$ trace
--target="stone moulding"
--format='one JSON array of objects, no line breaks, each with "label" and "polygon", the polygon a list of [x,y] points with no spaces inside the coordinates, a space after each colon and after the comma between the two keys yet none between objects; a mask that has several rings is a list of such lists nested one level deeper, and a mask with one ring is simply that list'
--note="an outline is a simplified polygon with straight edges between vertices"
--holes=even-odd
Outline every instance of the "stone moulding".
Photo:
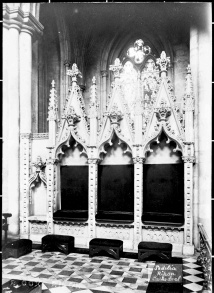
[{"label": "stone moulding", "polygon": [[103,223],[96,223],[95,225],[99,227],[112,228],[117,228],[128,229],[126,228],[130,229],[134,228],[134,225],[121,224],[117,224]]},{"label": "stone moulding", "polygon": [[146,241],[166,242],[177,244],[183,244],[184,238],[184,229],[175,227],[174,228],[168,227],[170,228],[164,227],[159,227],[149,226],[145,227],[146,226],[142,227],[142,231],[143,239]]},{"label": "stone moulding", "polygon": [[162,226],[156,226],[148,225],[146,226],[142,226],[142,229],[150,229],[154,230],[152,229],[159,230],[170,230],[174,231],[175,230],[180,231],[184,231],[184,228],[182,227],[178,227]]},{"label": "stone moulding", "polygon": [[79,222],[65,221],[58,221],[54,220],[53,223],[58,225],[61,226],[75,226],[73,227],[78,226],[88,226],[88,223]]},{"label": "stone moulding", "polygon": [[32,139],[33,140],[44,139],[48,139],[49,137],[49,133],[32,133],[31,137]]},{"label": "stone moulding", "polygon": [[12,8],[12,9],[6,4],[4,4],[3,7],[3,11],[4,23],[9,25],[13,24],[17,24],[20,28],[20,29],[24,30],[26,29],[33,34],[34,34],[38,37],[43,34],[43,30],[44,28],[42,24],[30,13],[32,12],[23,12],[21,8],[20,7]]}]

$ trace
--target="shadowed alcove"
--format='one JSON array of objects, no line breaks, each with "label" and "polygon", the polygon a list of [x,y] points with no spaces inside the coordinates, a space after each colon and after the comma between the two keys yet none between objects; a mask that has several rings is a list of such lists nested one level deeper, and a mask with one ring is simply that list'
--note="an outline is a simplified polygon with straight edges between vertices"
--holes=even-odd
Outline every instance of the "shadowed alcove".
[{"label": "shadowed alcove", "polygon": [[54,220],[67,221],[86,221],[88,218],[88,172],[87,157],[82,153],[83,147],[79,144],[71,137],[69,143],[69,147],[63,145],[62,150],[64,153],[61,158],[60,173],[61,199],[60,206],[62,207],[54,213],[53,216]]},{"label": "shadowed alcove", "polygon": [[176,150],[176,143],[168,140],[164,132],[162,132],[159,138],[159,141],[152,143],[151,148],[152,152],[149,153],[144,164],[143,190],[143,209],[142,222],[146,224],[159,224],[180,226],[184,224],[184,165],[181,158],[181,153]]},{"label": "shadowed alcove", "polygon": [[96,219],[97,221],[110,222],[123,222],[130,223],[134,221],[134,167],[131,156],[126,150],[127,148],[126,144],[121,142],[115,134],[112,139],[112,145],[106,145],[105,148],[106,154],[104,158],[98,166],[98,205]]}]

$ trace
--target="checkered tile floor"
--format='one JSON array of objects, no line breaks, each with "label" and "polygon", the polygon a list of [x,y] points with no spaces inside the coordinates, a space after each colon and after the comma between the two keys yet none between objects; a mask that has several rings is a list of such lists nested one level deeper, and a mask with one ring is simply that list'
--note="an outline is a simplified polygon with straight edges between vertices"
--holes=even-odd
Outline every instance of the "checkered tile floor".
[{"label": "checkered tile floor", "polygon": [[[120,292],[127,293],[132,292],[145,293],[155,264],[155,262],[149,262],[143,263],[139,262],[135,259],[121,258],[119,261],[109,257],[101,256],[90,258],[85,254],[80,254],[72,253],[67,255],[57,252],[50,252],[42,253],[41,250],[34,250],[33,252],[18,259],[10,258],[2,261],[3,270],[2,275],[3,292],[7,292],[4,288],[5,283],[12,279],[38,282],[42,282],[42,293],[68,293],[72,292],[85,293],[107,293]],[[202,268],[196,264],[196,258],[183,258],[183,292],[202,292],[203,280]]]}]

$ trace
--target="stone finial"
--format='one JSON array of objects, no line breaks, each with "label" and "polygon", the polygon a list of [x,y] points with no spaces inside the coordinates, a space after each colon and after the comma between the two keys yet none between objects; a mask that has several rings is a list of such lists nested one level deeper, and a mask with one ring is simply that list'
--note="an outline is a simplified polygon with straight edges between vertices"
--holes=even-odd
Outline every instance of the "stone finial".
[{"label": "stone finial", "polygon": [[156,63],[157,63],[160,69],[161,75],[162,77],[162,73],[166,73],[168,69],[168,67],[170,63],[170,57],[166,57],[166,55],[165,51],[162,51],[161,55],[159,56],[161,57],[156,59]]},{"label": "stone finial", "polygon": [[55,87],[55,81],[53,80],[51,84],[52,86],[51,90],[50,91],[50,95],[48,111],[48,121],[56,121],[57,117],[58,105],[57,101],[57,97]]},{"label": "stone finial", "polygon": [[113,71],[114,75],[114,79],[120,78],[120,74],[123,68],[122,64],[121,63],[119,58],[116,58],[114,63],[112,66],[111,64],[109,70]]},{"label": "stone finial", "polygon": [[96,79],[94,75],[92,79],[91,94],[90,96],[91,100],[90,98],[91,103],[96,103],[97,99],[97,95],[96,90],[97,89],[96,84]]},{"label": "stone finial", "polygon": [[76,113],[73,107],[71,106],[70,106],[67,113],[62,117],[64,120],[65,118],[68,124],[68,126],[75,126],[75,124],[79,122],[81,119],[82,118],[78,115]]},{"label": "stone finial", "polygon": [[67,70],[67,74],[69,77],[70,75],[72,79],[72,83],[76,83],[77,81],[77,77],[78,77],[82,78],[82,74],[79,69],[78,70],[77,64],[74,63],[72,66],[72,68]]}]

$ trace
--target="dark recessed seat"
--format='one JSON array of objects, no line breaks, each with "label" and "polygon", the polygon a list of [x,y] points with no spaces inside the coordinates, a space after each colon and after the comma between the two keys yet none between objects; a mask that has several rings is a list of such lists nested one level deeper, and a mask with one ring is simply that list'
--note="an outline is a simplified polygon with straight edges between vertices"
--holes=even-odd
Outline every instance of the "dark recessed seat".
[{"label": "dark recessed seat", "polygon": [[157,225],[161,223],[163,225],[167,225],[182,226],[184,223],[184,215],[181,214],[165,213],[147,212],[142,215],[142,222],[145,224]]},{"label": "dark recessed seat", "polygon": [[51,251],[59,251],[64,253],[67,254],[74,251],[74,238],[73,236],[61,235],[53,234],[49,234],[51,235],[47,235],[42,238],[42,252]]},{"label": "dark recessed seat", "polygon": [[5,258],[11,257],[18,258],[21,256],[31,252],[32,250],[32,241],[29,239],[18,239],[20,240],[16,240],[7,244],[6,245],[4,248],[4,254]]},{"label": "dark recessed seat", "polygon": [[95,218],[97,222],[103,222],[124,223],[133,223],[134,219],[134,214],[133,212],[129,212],[113,211],[100,211],[96,214]]},{"label": "dark recessed seat", "polygon": [[172,248],[172,244],[168,243],[151,242],[143,241],[138,244],[138,261],[141,262],[146,260],[150,258],[155,256],[159,258],[160,259],[166,260],[170,260],[171,258]]},{"label": "dark recessed seat", "polygon": [[103,251],[107,252],[108,254],[112,256],[116,259],[119,259],[123,252],[123,241],[114,239],[95,238],[89,242],[89,256],[92,257],[96,254],[97,254]]},{"label": "dark recessed seat", "polygon": [[88,219],[88,211],[86,210],[59,210],[54,213],[53,214],[53,220],[58,221],[79,221],[79,222],[83,221],[87,221]]}]

